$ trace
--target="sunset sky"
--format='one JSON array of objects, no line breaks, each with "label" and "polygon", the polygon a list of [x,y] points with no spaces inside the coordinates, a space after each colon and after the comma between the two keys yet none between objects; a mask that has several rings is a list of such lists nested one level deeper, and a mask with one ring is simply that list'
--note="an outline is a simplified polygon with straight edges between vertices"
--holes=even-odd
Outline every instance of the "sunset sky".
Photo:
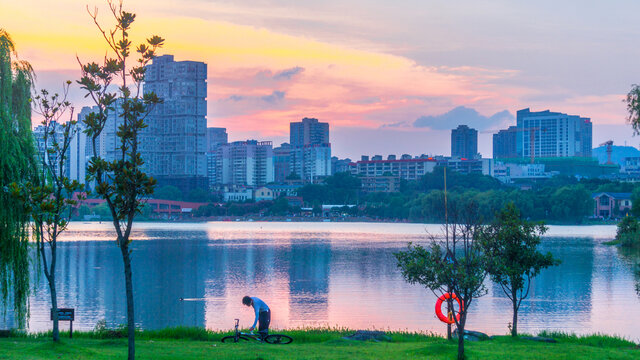
[{"label": "sunset sky", "polygon": [[[640,34],[640,2],[632,0],[593,1],[557,0],[522,1],[340,0],[313,1],[271,0],[215,1],[211,0],[128,0],[124,6],[138,15],[132,35],[139,40],[156,33],[167,39],[162,54],[173,54],[176,60],[205,61],[208,65],[208,126],[227,127],[230,140],[273,140],[275,145],[288,140],[288,123],[312,116],[330,123],[333,155],[355,159],[364,154],[450,154],[450,129],[464,122],[480,130],[479,149],[484,156],[491,156],[491,131],[515,124],[515,111],[529,106],[534,112],[547,109],[590,117],[594,124],[593,146],[612,138],[617,145],[640,145],[640,141],[625,123],[625,105],[622,101],[631,84],[640,83],[640,49],[637,45]],[[101,23],[112,25],[105,0],[0,0],[0,25],[12,35],[20,58],[35,66],[39,88],[59,89],[63,80],[79,78],[76,54],[85,61],[101,59],[107,50],[85,7],[98,7]],[[88,104],[77,86],[71,96],[77,107]]]}]

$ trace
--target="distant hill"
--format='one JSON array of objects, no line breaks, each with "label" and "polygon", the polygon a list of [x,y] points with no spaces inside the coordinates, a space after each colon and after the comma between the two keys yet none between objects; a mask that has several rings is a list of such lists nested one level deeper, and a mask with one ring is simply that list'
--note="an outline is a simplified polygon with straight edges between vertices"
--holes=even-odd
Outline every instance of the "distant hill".
[{"label": "distant hill", "polygon": [[[630,146],[620,146],[612,145],[612,162],[619,165],[624,166],[624,157],[640,157],[640,150]],[[605,164],[607,161],[607,157],[606,146],[600,146],[592,150],[593,157],[597,158],[600,164]]]}]

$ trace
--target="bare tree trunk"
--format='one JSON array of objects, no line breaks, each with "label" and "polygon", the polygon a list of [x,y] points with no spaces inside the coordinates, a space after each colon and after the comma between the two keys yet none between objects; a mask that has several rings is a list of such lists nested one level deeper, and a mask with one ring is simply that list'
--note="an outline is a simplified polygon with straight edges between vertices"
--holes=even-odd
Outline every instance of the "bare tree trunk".
[{"label": "bare tree trunk", "polygon": [[465,326],[461,325],[458,328],[458,355],[457,359],[460,360],[464,360],[465,356],[464,355],[464,327]]},{"label": "bare tree trunk", "polygon": [[513,315],[513,319],[511,333],[512,337],[517,337],[517,324],[518,316],[517,295],[517,291],[513,290],[512,291],[512,295]]},{"label": "bare tree trunk", "polygon": [[511,333],[512,337],[517,337],[517,326],[518,316],[517,314],[518,310],[516,305],[516,301],[514,299],[513,306],[513,319]]},{"label": "bare tree trunk", "polygon": [[49,282],[50,293],[51,299],[51,305],[53,321],[53,342],[59,342],[59,322],[58,313],[57,294],[55,284],[55,275],[52,270],[50,275]]},{"label": "bare tree trunk", "polygon": [[464,331],[466,319],[466,312],[465,314],[461,314],[459,323],[457,324],[458,336],[458,354],[457,359],[459,360],[463,360],[465,359],[464,350]]},{"label": "bare tree trunk", "polygon": [[128,337],[128,360],[135,360],[135,331],[134,308],[132,277],[131,262],[128,245],[124,239],[121,243],[121,250],[123,258],[125,275],[127,306],[127,315]]},{"label": "bare tree trunk", "polygon": [[[447,301],[447,317],[448,315],[453,313],[452,300],[450,299],[448,300]],[[452,327],[451,323],[448,323],[447,326],[447,340],[451,340],[452,338]],[[450,295],[451,293],[451,291],[449,287],[447,291]],[[455,315],[456,314],[452,315],[455,316]]]}]

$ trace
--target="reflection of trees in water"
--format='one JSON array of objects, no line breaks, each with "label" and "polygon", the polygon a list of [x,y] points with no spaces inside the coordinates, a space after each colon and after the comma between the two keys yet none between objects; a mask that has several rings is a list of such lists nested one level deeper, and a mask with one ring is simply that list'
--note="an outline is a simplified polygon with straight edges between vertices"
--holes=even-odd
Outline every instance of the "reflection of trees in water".
[{"label": "reflection of trees in water", "polygon": [[333,255],[336,260],[335,263],[337,267],[336,270],[342,273],[348,273],[354,277],[358,276],[361,282],[371,281],[376,282],[380,279],[388,276],[392,274],[394,275],[398,273],[397,262],[392,253],[399,250],[395,248],[371,247],[373,248],[333,248]]},{"label": "reflection of trees in water", "polygon": [[[522,303],[520,313],[522,318],[526,323],[528,315],[557,314],[555,317],[550,316],[545,318],[556,318],[560,317],[570,319],[574,321],[588,321],[590,316],[592,292],[592,277],[594,270],[594,243],[592,239],[568,238],[544,238],[540,248],[543,253],[551,252],[554,257],[563,262],[558,266],[544,270],[532,280],[529,298]],[[493,297],[507,299],[499,286],[492,286]],[[535,321],[545,321],[541,316]]]},{"label": "reflection of trees in water", "polygon": [[625,262],[630,266],[633,272],[635,280],[635,290],[638,296],[640,296],[640,247],[618,247],[618,251],[621,256]]}]

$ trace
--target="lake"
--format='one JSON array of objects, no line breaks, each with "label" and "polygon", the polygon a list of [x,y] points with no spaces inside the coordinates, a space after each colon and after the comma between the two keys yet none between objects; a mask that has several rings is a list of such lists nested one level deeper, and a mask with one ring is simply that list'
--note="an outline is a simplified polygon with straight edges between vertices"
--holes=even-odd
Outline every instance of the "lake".
[{"label": "lake", "polygon": [[[272,308],[272,328],[318,327],[322,326],[403,330],[442,333],[447,329],[434,315],[435,295],[422,287],[406,284],[397,268],[393,253],[406,247],[407,242],[428,243],[427,234],[441,234],[439,225],[372,223],[212,222],[208,223],[137,223],[133,235],[133,257],[136,321],[144,330],[174,326],[197,326],[216,330],[233,328],[233,318],[240,318],[242,326],[248,327],[253,321],[253,312],[240,303],[244,295],[259,296]],[[615,226],[552,226],[542,242],[542,251],[549,251],[563,262],[560,266],[543,271],[532,283],[529,298],[522,303],[519,320],[519,331],[533,333],[543,329],[580,333],[616,334],[636,341],[640,340],[640,299],[634,290],[633,263],[639,260],[602,243],[615,237]],[[72,223],[59,247],[58,286],[59,306],[76,308],[75,329],[91,330],[102,318],[111,326],[126,323],[126,313],[122,259],[114,241],[114,234],[109,223]],[[488,294],[474,301],[470,309],[467,328],[493,334],[506,334],[511,317],[511,304],[500,288],[487,280]],[[29,331],[49,330],[49,294],[44,275],[35,280],[35,290],[30,299]],[[10,310],[0,324],[0,328],[13,324]],[[63,322],[60,328],[67,329],[69,323]]]}]

